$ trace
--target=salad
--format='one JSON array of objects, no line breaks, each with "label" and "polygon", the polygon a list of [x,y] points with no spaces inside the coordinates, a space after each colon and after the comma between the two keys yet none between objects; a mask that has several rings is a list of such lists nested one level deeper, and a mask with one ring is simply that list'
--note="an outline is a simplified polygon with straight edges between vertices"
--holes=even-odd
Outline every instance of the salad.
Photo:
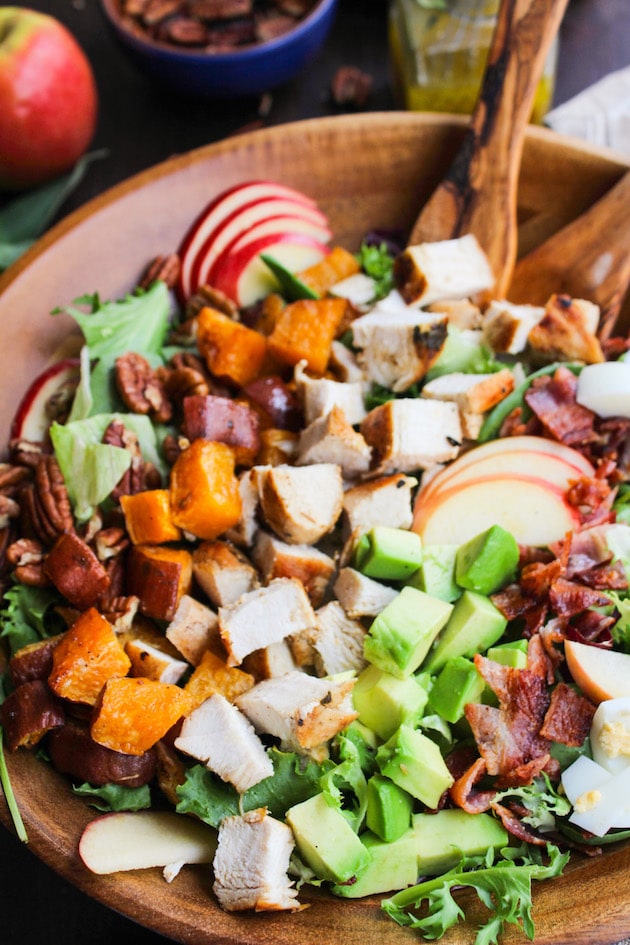
[{"label": "salad", "polygon": [[[558,295],[540,308],[495,300],[482,311],[474,299],[492,285],[492,272],[474,237],[401,249],[390,234],[369,234],[356,254],[333,244],[326,218],[306,195],[257,180],[220,194],[200,215],[177,252],[154,260],[136,290],[120,301],[85,295],[66,308],[80,329],[81,350],[35,379],[15,414],[8,461],[1,465],[4,528],[2,636],[10,654],[0,693],[4,749],[38,751],[99,811],[82,836],[77,855],[95,873],[161,866],[168,882],[188,863],[212,863],[214,895],[225,910],[296,911],[312,885],[341,898],[378,897],[386,914],[428,939],[438,938],[464,917],[458,889],[471,888],[488,912],[475,941],[496,943],[507,922],[533,938],[532,881],[556,877],[575,856],[627,838],[630,827],[630,652],[628,462],[630,371],[624,339],[598,340],[596,306]],[[18,831],[24,831],[3,761],[0,776]]]}]

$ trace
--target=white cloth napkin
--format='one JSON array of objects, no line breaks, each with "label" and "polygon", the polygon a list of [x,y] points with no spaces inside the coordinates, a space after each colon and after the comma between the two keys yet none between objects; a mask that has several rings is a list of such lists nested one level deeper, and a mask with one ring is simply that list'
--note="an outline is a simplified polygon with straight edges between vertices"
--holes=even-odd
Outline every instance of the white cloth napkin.
[{"label": "white cloth napkin", "polygon": [[611,73],[574,97],[549,112],[545,119],[545,124],[560,133],[580,138],[596,145],[610,148],[630,157],[630,67]]}]

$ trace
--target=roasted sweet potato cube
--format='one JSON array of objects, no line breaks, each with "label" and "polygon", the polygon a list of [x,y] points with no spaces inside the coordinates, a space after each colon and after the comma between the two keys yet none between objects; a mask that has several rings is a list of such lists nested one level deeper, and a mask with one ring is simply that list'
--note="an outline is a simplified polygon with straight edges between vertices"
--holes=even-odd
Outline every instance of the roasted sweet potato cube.
[{"label": "roasted sweet potato cube", "polygon": [[125,519],[126,528],[133,544],[161,544],[181,540],[181,531],[173,522],[171,512],[169,491],[165,488],[144,491],[129,495],[122,495],[120,499]]},{"label": "roasted sweet potato cube", "polygon": [[322,260],[310,267],[298,273],[298,278],[318,294],[323,294],[338,282],[360,271],[360,267],[356,256],[344,248],[336,245]]},{"label": "roasted sweet potato cube", "polygon": [[273,331],[268,340],[269,353],[282,363],[293,366],[302,360],[306,360],[308,369],[316,375],[322,375],[326,369],[330,355],[331,346],[346,312],[347,300],[337,298],[301,299],[288,305],[279,317]]},{"label": "roasted sweet potato cube", "polygon": [[260,447],[260,418],[255,409],[247,404],[226,397],[210,395],[192,395],[184,398],[183,403],[184,419],[183,428],[184,436],[189,440],[201,439],[225,443],[233,448],[236,464],[240,466],[252,465]]},{"label": "roasted sweet potato cube", "polygon": [[263,335],[213,308],[208,307],[201,309],[197,317],[197,343],[199,352],[205,360],[209,371],[217,378],[239,387],[244,386],[259,375],[267,353],[267,342]]},{"label": "roasted sweet potato cube", "polygon": [[127,571],[127,592],[140,600],[139,610],[142,614],[155,619],[171,620],[182,596],[190,591],[192,580],[192,556],[188,550],[157,546],[137,545],[130,550]]},{"label": "roasted sweet potato cube", "polygon": [[59,536],[48,555],[44,564],[44,573],[71,604],[80,610],[84,610],[96,604],[109,587],[110,579],[104,567],[90,547],[75,533],[64,533]]},{"label": "roasted sweet potato cube", "polygon": [[197,438],[179,456],[171,470],[170,492],[173,517],[176,524],[199,538],[211,540],[237,524],[240,518],[242,505],[238,479],[235,474],[235,459],[233,450],[226,444]]},{"label": "roasted sweet potato cube", "polygon": [[50,731],[63,725],[65,721],[65,714],[59,699],[52,693],[45,681],[37,679],[19,685],[5,700],[0,711],[0,717],[7,746],[11,752],[20,747],[32,748]]},{"label": "roasted sweet potato cube", "polygon": [[26,682],[38,679],[46,681],[52,669],[52,654],[55,647],[63,637],[63,633],[58,635],[33,642],[22,647],[12,656],[9,662],[9,673],[13,684],[16,688]]},{"label": "roasted sweet potato cube", "polygon": [[192,702],[190,694],[178,686],[141,677],[126,677],[111,680],[104,686],[93,716],[90,732],[94,741],[110,749],[132,755],[141,755],[155,745],[181,717],[190,711]]},{"label": "roasted sweet potato cube", "polygon": [[130,668],[130,662],[111,625],[95,608],[91,608],[79,616],[75,623],[67,630],[53,651],[53,667],[48,679],[49,686],[58,696],[75,702],[93,705],[106,681],[115,676],[125,676]]},{"label": "roasted sweet potato cube", "polygon": [[228,666],[227,662],[211,651],[206,651],[184,688],[189,694],[193,702],[194,708],[198,706],[213,694],[217,693],[223,696],[229,701],[233,701],[237,696],[251,688],[255,682],[254,676],[236,667]]},{"label": "roasted sweet potato cube", "polygon": [[153,748],[140,755],[131,755],[112,750],[96,743],[92,738],[87,724],[71,719],[66,725],[50,733],[46,744],[53,765],[59,773],[67,774],[81,782],[87,782],[95,787],[111,783],[129,787],[138,787],[150,783],[156,772],[156,754]]}]

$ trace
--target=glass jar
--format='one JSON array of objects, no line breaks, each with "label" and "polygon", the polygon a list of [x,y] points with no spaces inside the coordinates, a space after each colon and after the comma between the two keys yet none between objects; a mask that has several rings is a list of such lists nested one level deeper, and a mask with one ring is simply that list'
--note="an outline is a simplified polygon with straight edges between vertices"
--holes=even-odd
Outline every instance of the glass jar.
[{"label": "glass jar", "polygon": [[[445,0],[444,9],[439,9],[428,0],[391,0],[389,15],[389,39],[395,96],[398,107],[419,111],[436,111],[470,114],[477,100],[481,81],[494,29],[499,0]],[[537,89],[531,121],[541,123],[550,106],[553,97],[558,41],[554,41]]]}]

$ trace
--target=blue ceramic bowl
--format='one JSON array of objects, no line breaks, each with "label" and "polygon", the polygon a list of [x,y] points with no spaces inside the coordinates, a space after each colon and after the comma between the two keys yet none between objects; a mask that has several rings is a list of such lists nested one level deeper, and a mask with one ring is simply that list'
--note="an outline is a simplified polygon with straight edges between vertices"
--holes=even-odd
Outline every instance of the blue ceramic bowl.
[{"label": "blue ceramic bowl", "polygon": [[179,93],[218,98],[257,95],[290,81],[302,70],[323,44],[331,27],[339,0],[319,0],[311,12],[301,19],[291,31],[275,39],[263,43],[244,46],[229,52],[215,53],[181,48],[139,36],[123,23],[120,16],[119,0],[101,0],[102,9],[118,40],[135,64],[151,79]]}]

